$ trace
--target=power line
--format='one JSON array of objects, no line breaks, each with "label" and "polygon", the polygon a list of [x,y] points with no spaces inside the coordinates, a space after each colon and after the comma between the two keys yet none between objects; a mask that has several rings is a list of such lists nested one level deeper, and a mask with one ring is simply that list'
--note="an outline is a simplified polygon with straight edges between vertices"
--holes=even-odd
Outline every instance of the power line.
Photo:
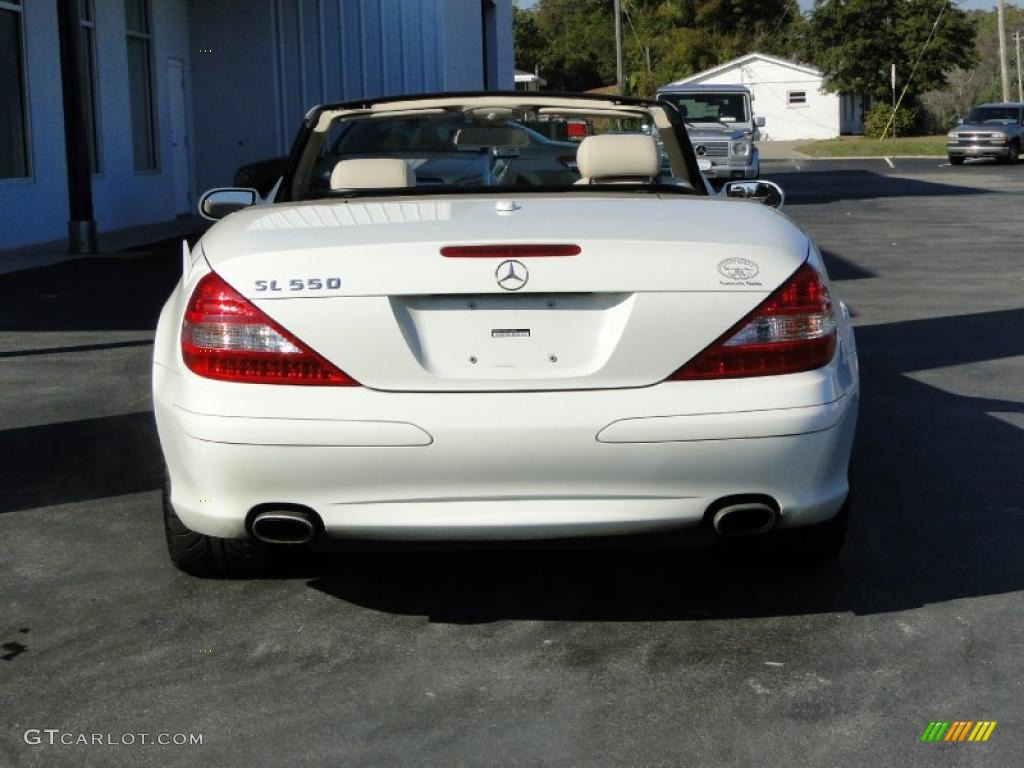
[{"label": "power line", "polygon": [[778,32],[788,15],[792,6],[792,2],[786,2],[783,12],[771,34],[770,37],[774,37]]},{"label": "power line", "polygon": [[622,4],[622,10],[624,14],[635,39],[640,52],[645,55],[647,72],[651,75],[650,46],[644,46],[640,39],[628,8],[624,1]]},{"label": "power line", "polygon": [[942,5],[925,42],[922,47],[917,59],[905,84],[898,100],[894,107],[892,114],[882,133],[881,138],[884,139],[890,127],[894,122],[898,110],[903,100],[911,82],[937,29],[939,23],[945,11],[949,5],[950,0],[944,0]]}]

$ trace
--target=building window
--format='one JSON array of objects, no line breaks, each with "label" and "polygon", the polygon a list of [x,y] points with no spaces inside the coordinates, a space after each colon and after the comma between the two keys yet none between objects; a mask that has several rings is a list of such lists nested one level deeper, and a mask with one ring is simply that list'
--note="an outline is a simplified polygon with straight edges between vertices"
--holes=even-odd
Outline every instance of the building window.
[{"label": "building window", "polygon": [[787,100],[788,106],[802,106],[806,105],[807,101],[806,91],[787,91]]},{"label": "building window", "polygon": [[136,171],[150,171],[157,169],[153,112],[151,52],[152,36],[148,0],[125,0],[129,86],[134,167]]},{"label": "building window", "polygon": [[0,0],[0,178],[22,178],[29,176],[23,57],[21,4],[20,0]]},{"label": "building window", "polygon": [[94,173],[100,173],[100,152],[99,145],[97,80],[95,34],[95,18],[93,0],[81,0],[81,47],[82,97],[89,165],[90,171]]}]

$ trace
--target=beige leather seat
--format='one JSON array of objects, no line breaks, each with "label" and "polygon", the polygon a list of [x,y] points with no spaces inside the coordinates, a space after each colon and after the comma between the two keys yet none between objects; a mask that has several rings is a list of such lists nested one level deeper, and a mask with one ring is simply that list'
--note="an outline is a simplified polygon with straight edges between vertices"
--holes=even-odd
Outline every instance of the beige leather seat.
[{"label": "beige leather seat", "polygon": [[605,134],[584,138],[577,151],[577,165],[582,178],[576,184],[613,183],[649,183],[657,176],[659,169],[659,159],[655,140],[651,136],[640,134]]},{"label": "beige leather seat", "polygon": [[330,182],[331,190],[351,190],[385,188],[398,188],[416,186],[415,174],[406,162],[400,159],[381,158],[346,159],[337,163],[332,172]]}]

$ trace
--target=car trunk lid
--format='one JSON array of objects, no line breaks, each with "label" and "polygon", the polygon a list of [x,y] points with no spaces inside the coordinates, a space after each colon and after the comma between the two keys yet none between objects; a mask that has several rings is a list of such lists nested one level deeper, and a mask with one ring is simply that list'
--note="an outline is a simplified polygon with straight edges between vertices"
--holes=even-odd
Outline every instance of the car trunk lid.
[{"label": "car trunk lid", "polygon": [[[212,268],[268,315],[366,386],[385,390],[432,391],[599,388],[653,385],[730,328],[798,268],[807,254],[807,239],[785,218],[759,204],[691,197],[642,195],[560,195],[516,200],[493,198],[320,202],[249,209],[222,222],[203,238],[203,249]],[[509,249],[484,256],[444,256],[443,248],[495,244]],[[541,256],[519,246],[578,245],[578,254]]]}]

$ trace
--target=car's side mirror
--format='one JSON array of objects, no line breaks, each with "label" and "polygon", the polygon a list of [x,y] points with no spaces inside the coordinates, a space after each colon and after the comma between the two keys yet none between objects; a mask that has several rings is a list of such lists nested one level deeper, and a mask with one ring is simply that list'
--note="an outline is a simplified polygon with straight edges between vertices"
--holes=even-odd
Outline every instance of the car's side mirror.
[{"label": "car's side mirror", "polygon": [[210,220],[219,220],[234,212],[253,205],[260,200],[259,191],[249,188],[217,188],[206,191],[202,196],[199,203],[199,211],[201,216]]},{"label": "car's side mirror", "polygon": [[755,116],[754,121],[755,126],[759,128],[765,127],[766,123],[766,120],[764,116]]},{"label": "car's side mirror", "polygon": [[956,124],[961,125],[965,123],[965,121],[963,117],[957,116]]},{"label": "car's side mirror", "polygon": [[781,187],[773,182],[759,180],[745,181],[728,181],[724,186],[722,192],[726,197],[753,200],[777,209],[783,206],[785,199],[785,195]]}]

